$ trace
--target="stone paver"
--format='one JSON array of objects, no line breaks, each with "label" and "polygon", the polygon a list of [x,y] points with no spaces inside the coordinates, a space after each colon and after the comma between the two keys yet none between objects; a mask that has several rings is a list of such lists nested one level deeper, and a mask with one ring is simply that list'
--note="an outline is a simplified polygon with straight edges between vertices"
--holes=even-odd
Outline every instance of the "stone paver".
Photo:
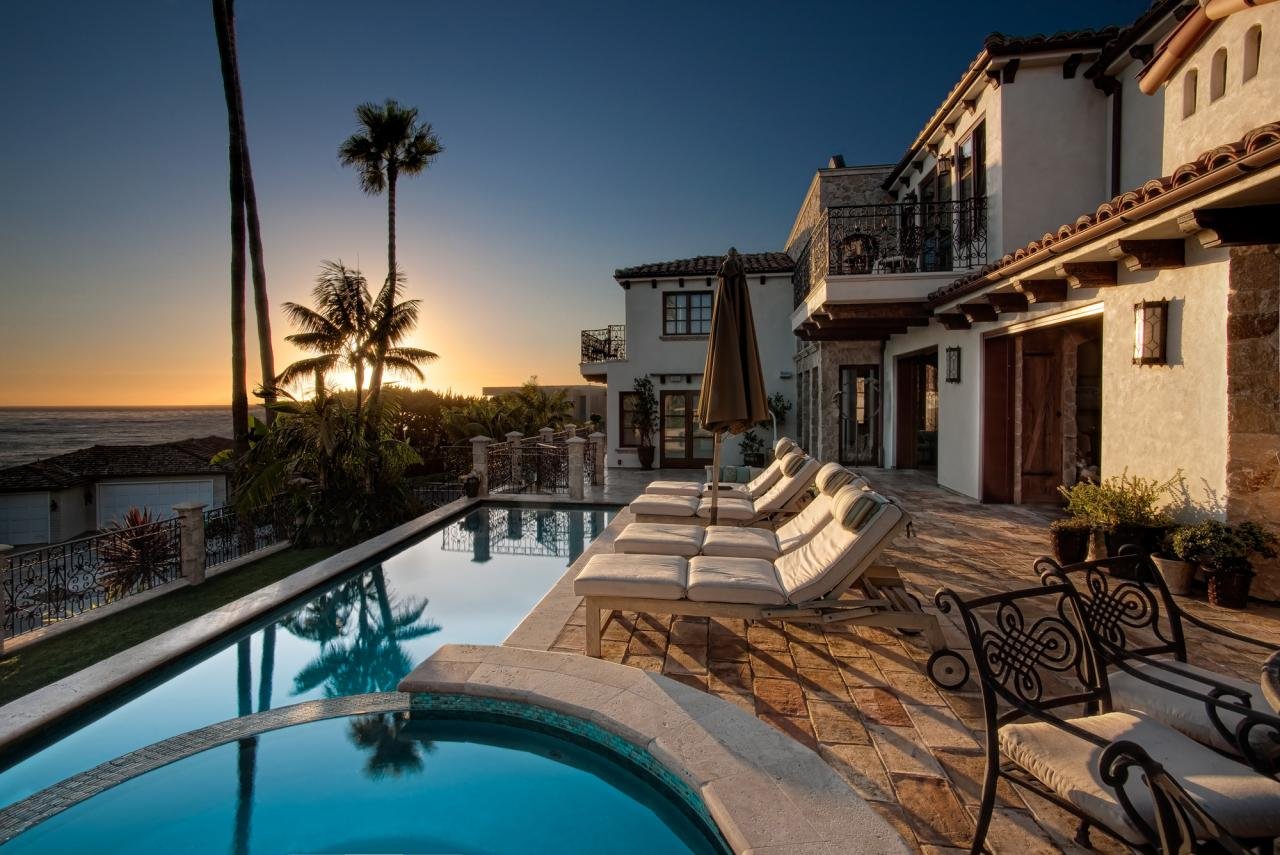
[{"label": "stone paver", "polygon": [[[730,701],[806,745],[810,745],[920,852],[946,852],[969,847],[984,766],[983,705],[972,683],[962,693],[938,692],[922,672],[928,652],[921,640],[880,629],[685,618],[629,614],[615,615],[606,628],[603,658],[662,673]],[[981,504],[938,488],[926,475],[888,470],[864,470],[876,489],[899,500],[913,515],[915,537],[899,539],[885,555],[931,612],[933,592],[946,585],[966,597],[1039,584],[1031,565],[1048,551],[1047,525],[1054,512],[1039,508]],[[1005,784],[986,843],[997,855],[1085,851],[1071,842],[1077,825],[1071,817],[1034,796],[1023,797]],[[1215,609],[1200,601],[1183,600],[1188,609],[1199,616],[1252,635],[1280,641],[1280,609],[1252,606],[1245,613]],[[1194,661],[1257,681],[1261,658],[1234,645],[1206,641],[1193,629],[1188,640]],[[653,477],[669,477],[671,473],[610,473],[610,499],[625,501]],[[552,649],[583,653],[582,611],[579,607]],[[948,645],[968,655],[968,643],[954,615],[940,615]],[[1119,851],[1115,844],[1096,832],[1092,841],[1099,851]],[[614,525],[626,524],[625,509]]]}]

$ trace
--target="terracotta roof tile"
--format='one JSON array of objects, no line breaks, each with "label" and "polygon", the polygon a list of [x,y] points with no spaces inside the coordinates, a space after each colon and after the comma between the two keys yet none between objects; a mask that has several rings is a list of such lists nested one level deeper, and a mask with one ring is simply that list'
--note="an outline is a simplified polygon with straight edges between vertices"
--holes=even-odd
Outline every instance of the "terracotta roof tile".
[{"label": "terracotta roof tile", "polygon": [[1048,249],[1055,243],[1088,231],[1124,213],[1217,170],[1229,167],[1242,158],[1280,143],[1280,122],[1273,122],[1253,129],[1238,141],[1206,151],[1194,160],[1181,165],[1166,176],[1149,180],[1140,187],[1118,195],[1101,203],[1093,212],[1083,214],[1072,223],[1064,224],[1057,229],[985,266],[929,294],[928,303],[935,305],[976,289],[991,274]]},{"label": "terracotta roof tile", "polygon": [[35,491],[64,488],[106,477],[134,477],[171,474],[224,474],[230,471],[229,466],[210,464],[211,457],[222,450],[231,447],[232,440],[210,436],[150,445],[97,445],[27,464],[0,470],[0,492]]},{"label": "terracotta roof tile", "polygon": [[[724,257],[716,254],[690,258],[643,264],[631,267],[616,269],[614,276],[616,280],[687,276],[692,277],[717,275]],[[777,273],[791,273],[796,263],[786,252],[768,252],[764,253],[748,253],[740,255],[746,274]]]}]

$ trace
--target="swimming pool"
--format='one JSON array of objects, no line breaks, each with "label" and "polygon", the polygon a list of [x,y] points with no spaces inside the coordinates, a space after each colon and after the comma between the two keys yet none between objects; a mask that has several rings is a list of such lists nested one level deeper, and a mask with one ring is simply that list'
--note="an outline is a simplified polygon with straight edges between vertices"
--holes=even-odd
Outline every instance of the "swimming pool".
[{"label": "swimming pool", "polygon": [[707,854],[725,851],[721,842],[640,769],[629,766],[587,741],[502,720],[382,713],[296,725],[212,748],[126,781],[56,815],[9,842],[4,852],[128,851],[250,853],[282,852],[557,853],[571,850],[596,853],[650,852]]},{"label": "swimming pool", "polygon": [[613,509],[481,506],[418,540],[408,542],[373,566],[358,568],[285,607],[267,619],[174,664],[163,673],[86,712],[54,742],[9,766],[0,776],[0,804],[11,803],[74,774],[161,739],[222,720],[304,700],[392,690],[409,669],[446,643],[500,643],[613,517]]}]

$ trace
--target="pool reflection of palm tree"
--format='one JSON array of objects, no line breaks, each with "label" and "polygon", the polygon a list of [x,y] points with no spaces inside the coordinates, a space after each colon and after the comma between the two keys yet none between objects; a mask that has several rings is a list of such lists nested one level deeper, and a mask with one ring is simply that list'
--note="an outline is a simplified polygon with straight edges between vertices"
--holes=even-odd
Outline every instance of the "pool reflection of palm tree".
[{"label": "pool reflection of palm tree", "polygon": [[354,718],[349,725],[349,737],[354,745],[370,752],[365,764],[365,773],[369,778],[400,777],[405,774],[420,773],[423,769],[423,754],[433,752],[434,746],[424,733],[420,733],[408,715],[401,713],[381,713]]}]

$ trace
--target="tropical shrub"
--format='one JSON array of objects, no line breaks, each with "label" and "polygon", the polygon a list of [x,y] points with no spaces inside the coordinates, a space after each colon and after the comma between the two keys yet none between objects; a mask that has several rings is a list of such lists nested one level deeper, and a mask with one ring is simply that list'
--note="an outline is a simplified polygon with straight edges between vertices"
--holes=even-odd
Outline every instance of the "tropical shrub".
[{"label": "tropical shrub", "polygon": [[135,508],[129,509],[121,520],[112,522],[99,549],[99,567],[98,582],[106,591],[108,600],[112,600],[165,583],[175,578],[180,555],[180,547],[169,526],[154,517],[149,510]]},{"label": "tropical shrub", "polygon": [[1171,551],[1180,559],[1195,562],[1214,570],[1235,571],[1247,570],[1250,559],[1255,555],[1273,559],[1280,542],[1274,533],[1253,522],[1231,525],[1215,520],[1206,520],[1198,523],[1177,528],[1169,538]]},{"label": "tropical shrub", "polygon": [[1181,479],[1181,469],[1165,482],[1129,475],[1126,471],[1118,476],[1113,476],[1098,483],[1080,482],[1069,488],[1059,487],[1059,491],[1066,500],[1068,512],[1073,516],[1086,520],[1090,527],[1100,530],[1122,527],[1157,527],[1170,524],[1170,519],[1162,509],[1163,500]]}]

